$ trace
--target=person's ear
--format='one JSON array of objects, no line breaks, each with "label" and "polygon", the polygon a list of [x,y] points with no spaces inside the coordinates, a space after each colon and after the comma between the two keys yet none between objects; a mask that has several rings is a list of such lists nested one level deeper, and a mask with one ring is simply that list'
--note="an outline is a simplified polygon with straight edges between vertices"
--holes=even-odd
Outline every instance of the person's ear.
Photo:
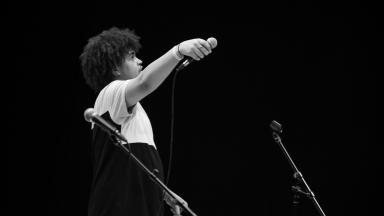
[{"label": "person's ear", "polygon": [[117,70],[113,70],[113,72],[112,72],[115,77],[118,77],[122,74]]}]

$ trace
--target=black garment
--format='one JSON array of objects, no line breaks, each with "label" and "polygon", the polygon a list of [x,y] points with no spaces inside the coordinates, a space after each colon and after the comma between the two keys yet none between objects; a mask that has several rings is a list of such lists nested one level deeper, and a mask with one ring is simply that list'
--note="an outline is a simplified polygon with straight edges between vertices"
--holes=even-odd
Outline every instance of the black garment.
[{"label": "black garment", "polygon": [[[95,124],[93,131],[92,148],[93,178],[88,209],[88,216],[157,216],[160,207],[163,200],[163,195],[162,191],[133,160],[121,149],[114,145],[108,134]],[[131,151],[151,172],[155,169],[159,170],[158,178],[163,181],[163,169],[160,157],[156,149],[152,146],[145,143],[131,143]],[[113,123],[108,112],[101,116],[111,123]],[[118,128],[120,126],[114,125]]]}]

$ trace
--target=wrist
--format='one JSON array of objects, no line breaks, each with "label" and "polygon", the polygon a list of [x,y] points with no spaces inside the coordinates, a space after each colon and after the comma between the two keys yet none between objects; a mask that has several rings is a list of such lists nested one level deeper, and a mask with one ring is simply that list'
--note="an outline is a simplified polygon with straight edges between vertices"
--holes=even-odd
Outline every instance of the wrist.
[{"label": "wrist", "polygon": [[181,43],[180,42],[177,46],[177,54],[183,58],[184,58],[184,56],[180,51],[180,47]]},{"label": "wrist", "polygon": [[181,60],[185,57],[184,56],[180,51],[180,44],[177,44],[179,45],[173,47],[172,51],[174,55],[177,60]]}]

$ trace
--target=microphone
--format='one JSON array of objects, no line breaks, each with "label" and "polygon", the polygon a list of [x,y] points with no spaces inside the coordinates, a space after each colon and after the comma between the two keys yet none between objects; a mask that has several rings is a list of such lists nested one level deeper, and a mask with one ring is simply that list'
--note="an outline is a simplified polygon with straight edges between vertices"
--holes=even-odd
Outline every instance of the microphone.
[{"label": "microphone", "polygon": [[[181,64],[176,68],[176,71],[178,71],[189,65],[191,63],[195,61],[193,58],[189,57],[187,57],[187,59]],[[210,45],[212,49],[216,47],[217,45],[217,40],[215,38],[211,37],[207,39],[207,41]]]},{"label": "microphone", "polygon": [[270,124],[271,129],[275,132],[279,134],[282,133],[283,129],[282,130],[282,125],[275,120],[273,120]]},{"label": "microphone", "polygon": [[114,126],[102,118],[102,117],[95,113],[94,109],[93,108],[89,108],[85,110],[84,115],[85,120],[88,122],[94,123],[100,127],[110,135],[113,135],[122,140],[128,143],[126,139],[123,135],[121,135],[118,129]]}]

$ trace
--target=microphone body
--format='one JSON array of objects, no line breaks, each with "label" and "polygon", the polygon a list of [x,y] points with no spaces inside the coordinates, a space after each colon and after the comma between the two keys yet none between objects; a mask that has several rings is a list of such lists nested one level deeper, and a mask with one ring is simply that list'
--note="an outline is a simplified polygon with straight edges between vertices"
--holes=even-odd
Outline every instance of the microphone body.
[{"label": "microphone body", "polygon": [[189,57],[187,57],[185,61],[179,65],[176,69],[176,71],[178,71],[184,68],[190,64],[191,63],[195,61],[193,58]]},{"label": "microphone body", "polygon": [[84,113],[84,117],[86,121],[91,122],[99,126],[100,127],[109,134],[115,136],[121,140],[122,140],[128,143],[125,137],[122,135],[121,134],[117,128],[102,118],[102,117],[95,113],[93,108],[87,108]]}]

